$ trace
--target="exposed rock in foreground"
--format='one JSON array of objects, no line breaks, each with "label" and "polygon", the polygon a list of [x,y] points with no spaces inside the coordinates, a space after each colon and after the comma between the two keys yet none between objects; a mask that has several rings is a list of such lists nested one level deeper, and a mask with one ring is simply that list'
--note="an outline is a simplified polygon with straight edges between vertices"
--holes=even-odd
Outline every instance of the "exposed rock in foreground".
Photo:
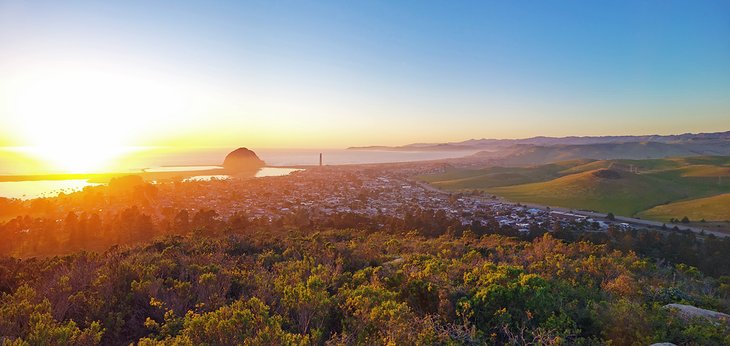
[{"label": "exposed rock in foreground", "polygon": [[265,166],[265,162],[258,157],[254,152],[244,147],[241,147],[228,154],[224,160],[223,167],[227,170],[234,172],[242,172],[255,171]]},{"label": "exposed rock in foreground", "polygon": [[695,307],[690,305],[678,304],[668,304],[663,307],[666,308],[671,309],[677,312],[679,316],[686,318],[692,318],[701,317],[705,318],[714,322],[719,322],[730,323],[730,315],[723,313],[704,309]]}]

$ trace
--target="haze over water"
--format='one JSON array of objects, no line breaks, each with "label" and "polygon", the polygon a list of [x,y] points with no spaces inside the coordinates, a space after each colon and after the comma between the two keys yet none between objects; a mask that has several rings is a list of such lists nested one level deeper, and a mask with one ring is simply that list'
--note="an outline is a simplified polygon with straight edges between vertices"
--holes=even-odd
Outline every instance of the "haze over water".
[{"label": "haze over water", "polygon": [[[474,151],[429,151],[425,152],[409,151],[363,150],[330,149],[253,149],[261,159],[265,161],[268,166],[285,166],[318,165],[319,161],[319,154],[323,153],[324,165],[404,162],[462,157],[474,153]],[[234,148],[152,148],[143,149],[122,157],[105,169],[94,173],[121,172],[138,172],[144,169],[163,169],[168,166],[213,166],[221,164],[226,154]],[[45,170],[40,170],[32,164],[32,157],[25,155],[0,155],[0,175],[20,175],[66,173],[49,168]],[[1,152],[9,149],[0,149]]]},{"label": "haze over water", "polygon": [[[330,149],[260,149],[255,152],[270,166],[294,166],[315,165],[319,164],[319,153],[323,154],[324,164],[330,165],[418,161],[460,157],[473,153],[464,151],[420,152],[384,151]],[[231,151],[231,148],[193,148],[169,150],[157,148],[138,151],[128,157],[121,158],[117,164],[100,173],[116,172],[133,174],[144,169],[150,172],[173,171],[190,171],[214,169],[218,168],[226,154]],[[15,198],[30,198],[54,196],[61,192],[68,193],[98,184],[90,183],[83,179],[70,179],[68,180],[51,180],[8,182],[0,182],[0,197]],[[52,170],[40,171],[28,162],[33,159],[24,155],[6,156],[0,155],[0,175],[28,175],[60,173]],[[293,170],[267,167],[261,170],[257,177],[288,174]],[[188,178],[195,180],[206,180],[212,178],[224,178],[225,176],[204,176]]]}]

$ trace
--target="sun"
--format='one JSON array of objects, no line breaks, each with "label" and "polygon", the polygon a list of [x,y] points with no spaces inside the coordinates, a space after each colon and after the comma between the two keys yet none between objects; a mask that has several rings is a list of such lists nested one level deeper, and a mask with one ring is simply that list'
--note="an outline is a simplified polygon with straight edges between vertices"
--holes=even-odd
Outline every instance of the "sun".
[{"label": "sun", "polygon": [[160,119],[171,116],[178,102],[171,96],[172,88],[164,88],[153,78],[113,68],[67,66],[57,67],[49,66],[45,68],[28,69],[26,73],[13,81],[10,102],[10,121],[16,136],[20,138],[27,152],[47,163],[53,172],[78,173],[102,172],[119,168],[116,164],[121,156],[134,150],[135,141],[153,125],[160,127]]}]

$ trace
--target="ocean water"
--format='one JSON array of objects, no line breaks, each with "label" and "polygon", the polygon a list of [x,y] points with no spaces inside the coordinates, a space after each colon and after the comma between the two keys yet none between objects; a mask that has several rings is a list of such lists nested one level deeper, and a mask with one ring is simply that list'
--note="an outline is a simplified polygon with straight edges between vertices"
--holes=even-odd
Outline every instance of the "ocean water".
[{"label": "ocean water", "polygon": [[[262,177],[281,176],[287,175],[295,171],[303,170],[296,168],[290,168],[268,167],[264,167],[258,171],[254,176],[258,178]],[[216,179],[230,179],[231,176],[223,174],[217,175],[198,175],[188,178],[184,179],[184,181],[206,181]],[[182,165],[181,168],[185,168]]]},{"label": "ocean water", "polygon": [[[289,166],[318,165],[320,152],[323,158],[323,164],[332,165],[378,163],[407,162],[463,157],[475,153],[462,151],[400,151],[368,150],[326,149],[267,149],[251,148],[269,166]],[[154,149],[133,154],[120,160],[124,166],[118,168],[132,170],[146,168],[147,170],[156,169],[169,169],[169,166],[220,166],[226,156],[234,148],[191,148],[171,150]]]},{"label": "ocean water", "polygon": [[[461,151],[430,151],[426,152],[366,150],[324,149],[263,149],[251,148],[269,166],[279,166],[263,168],[257,175],[259,177],[289,174],[293,170],[280,167],[311,165],[318,165],[320,152],[323,158],[323,164],[328,165],[403,162],[408,162],[463,157],[474,153]],[[164,172],[206,170],[220,168],[225,156],[235,148],[186,148],[182,149],[151,148],[139,150],[118,158],[110,165],[104,168],[103,172],[113,172],[132,173],[144,171],[153,172]],[[86,186],[95,185],[84,180],[57,180],[6,182],[0,182],[0,197],[17,198],[29,198],[55,196],[60,192],[70,192],[82,189]],[[0,147],[0,175],[22,175],[64,173],[51,167],[39,168],[44,167],[44,163],[17,150]],[[223,176],[201,176],[190,178],[200,180],[215,178],[227,178]]]},{"label": "ocean water", "polygon": [[372,150],[314,149],[298,149],[294,150],[282,149],[264,149],[256,151],[260,158],[265,161],[269,165],[279,166],[294,165],[319,165],[319,154],[322,153],[323,159],[323,164],[328,165],[359,164],[374,163],[409,162],[463,157],[474,153],[474,151],[398,151]]},{"label": "ocean water", "polygon": [[221,169],[224,167],[220,166],[206,165],[200,166],[166,166],[149,168],[144,170],[146,172],[174,172],[195,171],[201,171],[208,170]]},{"label": "ocean water", "polygon": [[[73,179],[71,180],[49,180],[29,181],[7,182],[0,182],[0,197],[10,198],[29,199],[41,197],[52,197],[57,196],[60,192],[69,193],[79,191],[88,186],[100,185],[96,183],[91,183],[83,179]],[[302,169],[290,168],[265,167],[258,171],[255,177],[283,176]],[[198,175],[184,179],[187,181],[204,181],[214,179],[230,179],[229,175]],[[177,166],[177,170],[168,170],[165,172],[174,171],[185,171],[193,167]]]},{"label": "ocean water", "polygon": [[[328,165],[403,162],[430,160],[463,157],[474,153],[466,151],[401,151],[326,149],[264,149],[253,148],[252,150],[269,166],[285,166],[318,165],[320,152],[323,156],[323,164]],[[104,172],[139,172],[143,170],[159,172],[176,170],[180,167],[197,166],[195,170],[206,170],[220,167],[226,155],[235,148],[148,148],[134,151],[115,159],[100,171]],[[0,147],[0,175],[13,175],[65,173],[17,150]]]}]

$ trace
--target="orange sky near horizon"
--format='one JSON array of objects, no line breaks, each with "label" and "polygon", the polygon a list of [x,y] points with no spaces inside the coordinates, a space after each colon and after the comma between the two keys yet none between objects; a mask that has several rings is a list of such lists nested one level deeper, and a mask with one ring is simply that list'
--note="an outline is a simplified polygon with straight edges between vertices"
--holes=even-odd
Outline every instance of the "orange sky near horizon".
[{"label": "orange sky near horizon", "polygon": [[[434,143],[460,141],[473,138],[523,138],[537,136],[577,136],[671,134],[690,132],[709,132],[729,130],[722,107],[710,103],[696,106],[675,106],[670,109],[649,109],[639,104],[632,109],[588,109],[580,106],[552,105],[540,99],[528,106],[507,100],[479,106],[446,102],[429,109],[434,104],[424,97],[424,107],[404,107],[398,104],[377,104],[331,95],[331,102],[323,95],[308,95],[306,91],[290,92],[284,87],[276,93],[255,92],[238,85],[222,85],[183,77],[166,75],[154,70],[101,62],[95,65],[61,64],[33,64],[6,74],[0,85],[0,146],[58,147],[75,148],[99,147],[107,149],[132,146],[231,147],[242,146],[277,148],[338,148],[373,145],[402,145],[419,142]],[[633,126],[611,121],[614,112],[673,117],[693,111],[705,114],[709,121],[697,122],[690,117],[670,122],[636,122]],[[566,114],[591,114],[571,117],[564,121]],[[563,121],[553,120],[560,113]],[[534,108],[541,105],[543,112]]]},{"label": "orange sky near horizon", "polygon": [[[545,111],[572,114],[590,112],[591,116],[576,116],[567,121],[553,121],[554,115],[540,113],[532,103],[529,107],[509,101],[486,103],[480,106],[447,102],[431,102],[424,95],[424,106],[404,106],[399,103],[379,103],[345,96],[309,94],[306,90],[292,91],[285,87],[269,92],[256,91],[241,85],[195,79],[189,76],[166,74],[151,68],[132,67],[99,59],[95,64],[56,64],[32,63],[6,74],[0,85],[0,146],[21,147],[20,151],[54,168],[69,172],[85,172],[103,169],[126,155],[134,154],[136,147],[154,146],[169,147],[339,148],[352,146],[391,145],[460,141],[472,138],[522,138],[536,136],[676,134],[677,122],[637,123],[629,128],[620,122],[611,124],[612,109],[583,109],[579,106],[558,106],[543,102]],[[725,117],[717,117],[715,121],[696,122],[686,117],[683,132],[707,132],[727,130]],[[660,111],[682,119],[679,115],[692,110],[680,106]],[[661,112],[638,105],[634,109],[621,111],[648,114]],[[697,107],[706,109],[705,114],[721,113],[723,108],[705,104]]]},{"label": "orange sky near horizon", "polygon": [[142,146],[170,147],[339,148],[358,146],[462,141],[471,138],[520,138],[541,136],[634,135],[730,131],[730,46],[726,37],[730,27],[725,3],[652,2],[566,3],[475,2],[471,3],[425,2],[414,4],[385,1],[289,3],[222,2],[212,6],[206,3],[90,2],[33,2],[9,0],[0,5],[0,147],[18,147],[47,164],[70,171],[98,169]]}]

